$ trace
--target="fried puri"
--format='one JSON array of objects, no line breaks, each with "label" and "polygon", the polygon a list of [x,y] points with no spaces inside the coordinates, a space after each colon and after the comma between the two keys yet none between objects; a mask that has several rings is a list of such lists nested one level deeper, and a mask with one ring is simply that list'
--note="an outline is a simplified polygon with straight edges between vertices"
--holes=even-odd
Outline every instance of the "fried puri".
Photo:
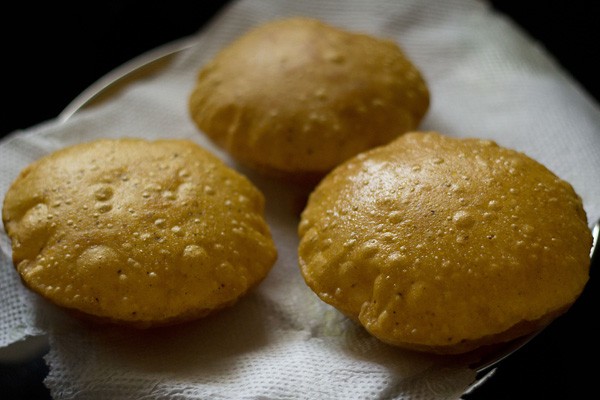
[{"label": "fried puri", "polygon": [[6,194],[3,209],[4,226],[11,240],[14,265],[26,286],[57,305],[100,321],[108,321],[141,327],[169,324],[198,318],[232,304],[265,278],[278,256],[263,214],[264,197],[249,180],[191,141],[179,140],[146,141],[139,139],[97,140],[68,147],[50,154],[27,166],[16,179]]},{"label": "fried puri", "polygon": [[387,343],[409,349],[444,354],[463,353],[483,346],[507,341],[536,331],[566,311],[581,294],[588,279],[592,238],[581,200],[570,185],[539,163],[524,154],[484,140],[451,138],[434,132],[407,134],[387,145],[364,153],[339,166],[325,178],[311,195],[300,221],[299,265],[307,284],[323,300],[360,323],[374,336]]},{"label": "fried puri", "polygon": [[360,152],[385,143],[418,126],[429,106],[429,93],[422,75],[395,42],[365,34],[346,31],[314,19],[304,18],[289,18],[269,22],[246,33],[224,48],[210,61],[201,68],[189,100],[189,113],[199,130],[227,151],[240,162],[268,173],[287,176],[321,176],[339,163]]}]

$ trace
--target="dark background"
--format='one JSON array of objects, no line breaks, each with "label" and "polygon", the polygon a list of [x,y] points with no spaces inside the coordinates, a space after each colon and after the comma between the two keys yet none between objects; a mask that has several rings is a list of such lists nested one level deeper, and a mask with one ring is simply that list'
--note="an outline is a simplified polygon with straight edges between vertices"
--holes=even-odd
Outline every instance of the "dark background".
[{"label": "dark background", "polygon": [[[168,2],[135,1],[78,2],[69,6],[50,2],[34,6],[31,2],[3,3],[0,14],[2,49],[1,95],[3,102],[0,124],[0,136],[32,126],[55,117],[80,93],[99,78],[130,59],[160,45],[197,32],[227,1],[186,2],[173,0]],[[592,267],[591,280],[582,296],[568,313],[557,320],[525,347],[501,363],[492,378],[464,399],[586,399],[596,392],[596,369],[599,332],[595,326],[598,286],[594,280],[599,262],[597,258]],[[600,44],[600,2],[579,0],[565,1],[512,1],[498,0],[491,3],[497,10],[508,15],[534,39],[542,44],[597,102],[600,97]],[[47,392],[41,382],[46,372],[42,359],[19,365],[0,365],[0,399],[48,398]]]}]

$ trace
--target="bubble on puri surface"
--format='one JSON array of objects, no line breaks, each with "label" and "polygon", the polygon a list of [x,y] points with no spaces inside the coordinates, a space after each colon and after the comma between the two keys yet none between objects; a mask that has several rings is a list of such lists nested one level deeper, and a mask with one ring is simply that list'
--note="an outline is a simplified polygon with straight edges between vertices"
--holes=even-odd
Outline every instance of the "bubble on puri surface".
[{"label": "bubble on puri surface", "polygon": [[465,210],[462,210],[455,212],[452,218],[453,223],[460,229],[467,229],[473,226],[475,222],[475,219],[471,213]]}]

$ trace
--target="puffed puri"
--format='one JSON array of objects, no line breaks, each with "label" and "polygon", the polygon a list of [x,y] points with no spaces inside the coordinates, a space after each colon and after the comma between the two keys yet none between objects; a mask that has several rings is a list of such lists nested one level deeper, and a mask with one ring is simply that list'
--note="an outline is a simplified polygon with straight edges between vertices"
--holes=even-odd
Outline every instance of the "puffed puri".
[{"label": "puffed puri", "polygon": [[395,41],[345,30],[315,19],[296,17],[270,21],[250,30],[226,46],[201,68],[189,99],[189,114],[200,131],[228,152],[236,161],[266,173],[286,177],[320,177],[341,162],[365,150],[388,142],[406,132],[416,129],[429,108],[429,92],[422,74]]},{"label": "puffed puri", "polygon": [[413,350],[444,354],[464,353],[488,345],[505,342],[537,331],[568,310],[580,295],[588,281],[592,238],[581,199],[569,184],[530,157],[487,140],[453,138],[434,132],[414,132],[405,135],[388,144],[361,154],[346,162],[327,175],[310,196],[299,225],[299,266],[308,286],[322,299],[362,325],[370,333],[386,343]]},{"label": "puffed puri", "polygon": [[277,252],[264,216],[264,196],[248,179],[193,142],[185,140],[148,140],[123,138],[99,140],[70,146],[52,153],[32,163],[23,170],[8,190],[3,205],[4,226],[11,240],[14,265],[26,286],[55,304],[94,321],[110,322],[143,328],[178,323],[202,317],[233,304],[266,277],[277,257]]}]

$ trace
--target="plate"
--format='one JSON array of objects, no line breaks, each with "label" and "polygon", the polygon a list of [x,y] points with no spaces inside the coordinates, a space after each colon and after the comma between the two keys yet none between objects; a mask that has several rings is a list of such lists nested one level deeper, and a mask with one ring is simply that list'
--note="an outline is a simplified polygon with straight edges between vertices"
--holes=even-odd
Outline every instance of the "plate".
[{"label": "plate", "polygon": [[80,110],[100,104],[115,95],[121,90],[137,80],[145,78],[157,73],[168,66],[175,56],[179,53],[190,47],[194,44],[195,38],[191,37],[187,37],[165,44],[147,52],[133,59],[110,72],[91,85],[67,105],[63,111],[59,114],[58,119],[63,122],[67,120]]},{"label": "plate", "polygon": [[[140,56],[135,58],[104,76],[74,99],[63,111],[59,116],[60,121],[66,121],[81,110],[90,108],[107,100],[132,83],[140,79],[156,74],[169,65],[176,55],[184,51],[193,45],[193,38],[184,38],[184,39],[166,44]],[[536,333],[498,346],[482,349],[466,355],[457,357],[456,362],[462,363],[466,362],[479,373],[484,373],[492,369],[498,363],[519,349],[535,337]]]},{"label": "plate", "polygon": [[[172,62],[176,55],[191,47],[194,43],[194,38],[190,37],[168,43],[141,55],[124,64],[101,78],[78,96],[64,109],[58,117],[60,121],[67,121],[78,112],[84,109],[88,109],[108,100],[132,83],[160,72]],[[453,361],[468,365],[477,372],[477,379],[469,388],[466,393],[481,385],[494,374],[497,366],[500,362],[516,352],[533,339],[541,330],[532,334],[507,343],[483,348],[468,354],[456,357]],[[42,341],[38,338],[32,342],[36,346],[33,351],[43,355],[47,350],[47,341]],[[594,244],[591,255],[595,253],[599,232],[599,223],[593,228],[594,238]],[[33,352],[29,348],[29,353]]]}]

